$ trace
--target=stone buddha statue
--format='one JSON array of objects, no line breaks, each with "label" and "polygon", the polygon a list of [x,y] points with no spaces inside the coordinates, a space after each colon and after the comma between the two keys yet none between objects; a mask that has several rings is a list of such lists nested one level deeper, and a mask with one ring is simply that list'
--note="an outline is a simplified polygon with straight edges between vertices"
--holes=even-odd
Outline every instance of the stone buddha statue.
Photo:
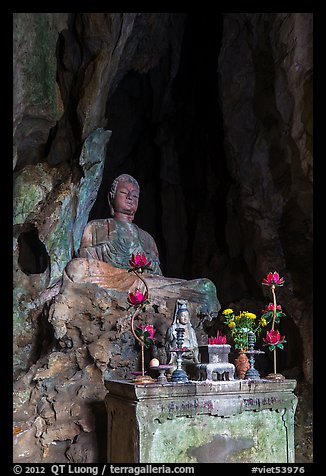
[{"label": "stone buddha statue", "polygon": [[[94,220],[86,225],[82,238],[79,253],[79,258],[85,258],[89,261],[81,260],[72,260],[67,267],[67,274],[86,281],[90,279],[93,281],[101,278],[101,268],[103,272],[103,279],[111,267],[116,268],[110,270],[110,274],[130,268],[129,262],[132,255],[138,252],[145,253],[147,260],[151,262],[152,273],[162,275],[159,265],[159,257],[155,241],[150,234],[140,228],[136,224],[132,223],[138,207],[139,193],[139,184],[131,175],[123,174],[114,180],[109,193],[109,200],[110,210],[113,218]],[[110,266],[104,266],[104,262]]]},{"label": "stone buddha statue", "polygon": [[143,290],[142,283],[134,273],[128,272],[129,264],[132,254],[145,253],[147,261],[151,261],[151,270],[144,270],[144,276],[148,288],[150,302],[172,312],[177,299],[183,298],[188,300],[193,312],[207,316],[210,321],[209,314],[218,312],[220,308],[215,286],[209,279],[203,278],[191,280],[164,277],[160,268],[159,256],[156,244],[152,236],[132,222],[138,207],[139,193],[139,183],[131,176],[123,173],[113,181],[108,197],[112,218],[92,220],[86,226],[81,241],[78,257],[71,260],[64,269],[62,286],[73,283],[92,283],[106,289],[117,298],[125,302],[128,292],[136,288]]}]

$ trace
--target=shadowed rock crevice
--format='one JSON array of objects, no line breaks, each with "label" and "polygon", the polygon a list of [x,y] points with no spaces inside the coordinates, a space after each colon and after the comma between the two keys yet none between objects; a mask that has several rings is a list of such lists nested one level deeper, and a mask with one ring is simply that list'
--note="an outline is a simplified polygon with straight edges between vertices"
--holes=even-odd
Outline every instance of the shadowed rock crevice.
[{"label": "shadowed rock crevice", "polygon": [[38,232],[36,228],[32,228],[31,230],[23,232],[19,235],[18,240],[19,253],[18,262],[22,271],[27,275],[34,274],[40,274],[44,272],[49,265],[50,260],[45,247],[43,243],[39,240]]}]

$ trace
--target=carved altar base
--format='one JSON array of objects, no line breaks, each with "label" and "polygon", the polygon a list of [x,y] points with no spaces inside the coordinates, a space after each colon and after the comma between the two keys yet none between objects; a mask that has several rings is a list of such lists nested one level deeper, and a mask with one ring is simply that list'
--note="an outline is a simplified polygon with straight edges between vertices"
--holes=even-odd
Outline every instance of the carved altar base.
[{"label": "carved altar base", "polygon": [[297,402],[294,392],[296,380],[268,381],[263,379],[258,381],[242,380],[207,382],[191,381],[185,384],[176,383],[136,385],[128,381],[106,381],[107,394],[106,401],[108,420],[108,450],[107,461],[111,463],[240,463],[294,463],[294,418]]}]

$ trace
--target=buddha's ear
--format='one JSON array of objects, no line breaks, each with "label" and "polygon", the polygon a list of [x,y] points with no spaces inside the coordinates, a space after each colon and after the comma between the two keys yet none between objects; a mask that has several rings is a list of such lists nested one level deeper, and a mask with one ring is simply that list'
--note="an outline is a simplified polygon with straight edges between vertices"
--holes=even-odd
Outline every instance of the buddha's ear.
[{"label": "buddha's ear", "polygon": [[108,198],[109,208],[111,216],[114,217],[114,209],[109,197]]}]

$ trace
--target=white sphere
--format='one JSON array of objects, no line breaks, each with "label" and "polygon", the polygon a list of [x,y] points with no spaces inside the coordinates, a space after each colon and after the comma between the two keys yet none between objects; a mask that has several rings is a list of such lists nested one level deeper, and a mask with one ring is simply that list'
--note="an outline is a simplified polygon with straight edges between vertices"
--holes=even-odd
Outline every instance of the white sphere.
[{"label": "white sphere", "polygon": [[154,358],[150,360],[149,365],[151,367],[158,367],[160,363],[158,359],[156,358]]}]

